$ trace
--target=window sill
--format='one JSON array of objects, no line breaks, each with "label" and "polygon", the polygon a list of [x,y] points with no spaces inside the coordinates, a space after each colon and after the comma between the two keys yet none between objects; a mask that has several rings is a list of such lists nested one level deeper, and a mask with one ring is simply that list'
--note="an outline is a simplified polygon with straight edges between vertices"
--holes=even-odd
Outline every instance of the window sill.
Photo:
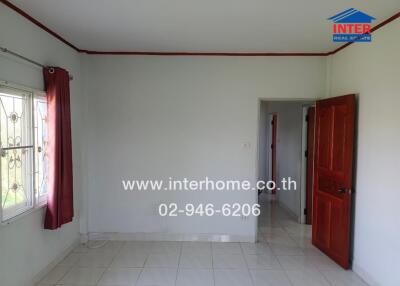
[{"label": "window sill", "polygon": [[19,220],[24,217],[32,214],[41,210],[47,206],[47,204],[48,203],[44,202],[40,204],[18,215],[1,222],[0,225],[1,226],[6,226],[11,224]]}]

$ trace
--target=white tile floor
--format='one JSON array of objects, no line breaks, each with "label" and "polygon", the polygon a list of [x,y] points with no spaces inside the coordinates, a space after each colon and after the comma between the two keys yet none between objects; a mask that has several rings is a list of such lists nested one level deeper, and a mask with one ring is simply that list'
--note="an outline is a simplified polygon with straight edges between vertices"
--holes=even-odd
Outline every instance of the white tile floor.
[{"label": "white tile floor", "polygon": [[37,285],[40,286],[59,285],[70,286],[75,285],[87,286],[91,285],[112,286],[293,286],[367,286],[354,272],[343,270],[317,249],[310,243],[311,231],[309,226],[297,224],[278,206],[266,196],[262,196],[262,214],[259,219],[259,242],[255,244],[249,243],[165,242],[109,242],[104,247],[97,249],[89,249],[83,246],[77,248]]}]

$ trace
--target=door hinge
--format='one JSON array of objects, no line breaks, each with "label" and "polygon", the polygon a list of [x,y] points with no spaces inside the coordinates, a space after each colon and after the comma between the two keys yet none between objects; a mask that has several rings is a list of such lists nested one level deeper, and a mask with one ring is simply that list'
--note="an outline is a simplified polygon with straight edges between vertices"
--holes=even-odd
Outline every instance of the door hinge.
[{"label": "door hinge", "polygon": [[309,115],[306,115],[306,119],[305,117],[306,122],[309,122]]},{"label": "door hinge", "polygon": [[273,149],[273,144],[271,144],[271,149]]},{"label": "door hinge", "polygon": [[307,215],[307,209],[305,207],[304,211],[304,215]]},{"label": "door hinge", "polygon": [[308,157],[308,150],[306,150],[304,156],[307,157]]}]

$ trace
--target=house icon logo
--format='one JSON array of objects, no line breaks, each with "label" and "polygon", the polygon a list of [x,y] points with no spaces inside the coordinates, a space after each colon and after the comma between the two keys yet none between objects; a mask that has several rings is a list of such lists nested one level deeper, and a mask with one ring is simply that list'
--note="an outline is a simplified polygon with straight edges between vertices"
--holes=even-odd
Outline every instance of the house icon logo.
[{"label": "house icon logo", "polygon": [[371,42],[372,37],[370,31],[371,33],[371,24],[375,19],[375,18],[353,8],[350,8],[327,19],[333,21],[333,42]]}]

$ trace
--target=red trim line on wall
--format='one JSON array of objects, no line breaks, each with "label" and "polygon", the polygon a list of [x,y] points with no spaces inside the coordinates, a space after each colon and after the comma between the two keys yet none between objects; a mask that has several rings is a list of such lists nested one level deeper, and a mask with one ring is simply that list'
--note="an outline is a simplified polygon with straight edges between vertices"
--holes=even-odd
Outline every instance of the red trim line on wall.
[{"label": "red trim line on wall", "polygon": [[371,31],[372,32],[373,32],[379,29],[389,23],[400,17],[400,12],[399,12],[385,20],[372,28]]},{"label": "red trim line on wall", "polygon": [[[289,52],[285,53],[275,52],[157,52],[135,51],[94,51],[81,49],[71,43],[36,19],[31,16],[18,7],[6,0],[0,0],[0,2],[16,12],[42,29],[78,52],[93,55],[147,55],[170,56],[327,56],[335,54],[353,43],[354,42],[347,43],[330,52],[316,52],[312,53],[302,52]],[[394,15],[375,26],[371,29],[371,33],[377,30],[400,17],[400,11]]]},{"label": "red trim line on wall", "polygon": [[327,53],[283,53],[261,52],[144,52],[146,51],[141,52],[137,51],[129,52],[120,51],[122,52],[93,51],[81,50],[82,52],[93,55],[156,55],[179,56],[325,56]]},{"label": "red trim line on wall", "polygon": [[35,19],[21,9],[16,6],[10,2],[5,0],[1,0],[2,3],[22,16],[36,25],[56,38],[65,44],[69,46],[75,50],[79,52],[81,51],[80,49],[71,43],[49,28],[47,27],[39,21]]}]

